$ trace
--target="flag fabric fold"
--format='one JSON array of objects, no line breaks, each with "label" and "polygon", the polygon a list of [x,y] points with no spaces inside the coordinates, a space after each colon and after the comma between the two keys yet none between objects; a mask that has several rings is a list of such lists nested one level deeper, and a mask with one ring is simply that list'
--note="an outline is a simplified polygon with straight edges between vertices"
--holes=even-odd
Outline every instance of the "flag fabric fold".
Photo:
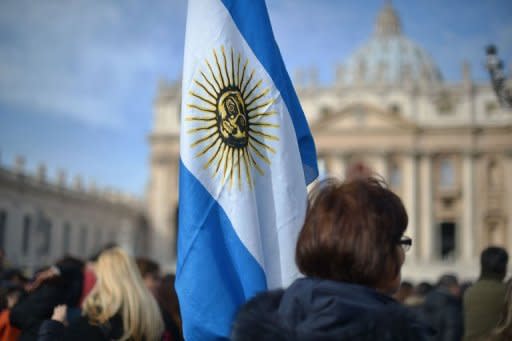
[{"label": "flag fabric fold", "polygon": [[264,0],[189,0],[182,89],[179,197],[179,227],[176,289],[179,297],[185,339],[190,340],[210,340],[228,337],[232,320],[239,306],[258,292],[288,285],[299,275],[294,262],[295,243],[304,219],[307,202],[307,185],[318,175],[315,147],[308,125],[288,75],[273,35]]}]

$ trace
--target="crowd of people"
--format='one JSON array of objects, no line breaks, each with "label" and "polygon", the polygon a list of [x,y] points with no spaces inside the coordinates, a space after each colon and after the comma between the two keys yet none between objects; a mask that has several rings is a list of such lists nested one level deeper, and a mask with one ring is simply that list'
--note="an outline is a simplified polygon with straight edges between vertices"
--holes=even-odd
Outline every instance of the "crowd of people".
[{"label": "crowd of people", "polygon": [[3,309],[0,318],[0,341],[108,340],[175,341],[182,340],[178,300],[174,287],[174,275],[170,274],[161,277],[159,265],[152,260],[141,258],[133,259],[124,250],[114,245],[108,245],[99,253],[86,262],[69,256],[64,257],[52,266],[37,272],[32,280],[26,279],[19,270],[2,270],[1,291]]},{"label": "crowd of people", "polygon": [[[497,341],[512,340],[512,283],[504,281],[507,273],[508,255],[504,248],[490,246],[481,253],[481,275],[474,283],[460,282],[455,274],[445,274],[435,283],[401,281],[401,270],[407,251],[414,241],[407,237],[408,216],[401,199],[379,180],[372,177],[362,177],[343,182],[330,180],[320,183],[311,193],[305,221],[297,242],[295,260],[303,276],[286,288],[261,293],[242,306],[234,319],[230,339],[235,340],[404,340]],[[116,245],[108,245],[94,257],[86,261],[67,256],[47,268],[41,269],[29,280],[19,269],[0,269],[0,341],[101,340],[183,340],[178,299],[174,290],[174,275],[162,275],[158,263],[148,259],[133,258]]]},{"label": "crowd of people", "polygon": [[457,277],[453,274],[444,274],[436,284],[422,282],[414,286],[408,281],[402,282],[400,288],[393,296],[397,301],[412,309],[419,318],[427,323],[436,330],[437,334],[433,340],[482,340],[486,341],[499,340],[512,340],[512,306],[510,305],[512,297],[512,283],[503,282],[507,272],[508,255],[505,249],[498,247],[488,247],[481,253],[481,273],[479,278],[475,283],[467,282],[460,283]]}]

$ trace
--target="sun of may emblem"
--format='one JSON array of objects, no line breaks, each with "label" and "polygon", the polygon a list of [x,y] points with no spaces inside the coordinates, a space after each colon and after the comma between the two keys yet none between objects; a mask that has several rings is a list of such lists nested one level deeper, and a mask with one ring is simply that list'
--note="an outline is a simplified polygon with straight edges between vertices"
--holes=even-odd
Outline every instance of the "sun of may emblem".
[{"label": "sun of may emblem", "polygon": [[223,184],[228,180],[231,188],[235,182],[241,190],[245,179],[248,188],[253,188],[253,179],[252,170],[254,169],[261,175],[265,175],[260,162],[270,163],[269,154],[275,154],[275,150],[269,143],[279,140],[275,132],[279,125],[271,121],[278,113],[269,109],[275,100],[269,96],[270,88],[263,89],[261,79],[254,79],[255,71],[250,68],[248,59],[241,61],[242,57],[231,49],[227,57],[225,48],[221,47],[219,53],[214,49],[210,60],[206,59],[203,66],[194,82],[192,89],[189,93],[190,97],[187,106],[189,110],[184,119],[189,122],[191,127],[186,133],[196,135],[190,146],[198,150],[195,156],[205,160],[203,167],[212,169],[212,177],[220,176]]}]

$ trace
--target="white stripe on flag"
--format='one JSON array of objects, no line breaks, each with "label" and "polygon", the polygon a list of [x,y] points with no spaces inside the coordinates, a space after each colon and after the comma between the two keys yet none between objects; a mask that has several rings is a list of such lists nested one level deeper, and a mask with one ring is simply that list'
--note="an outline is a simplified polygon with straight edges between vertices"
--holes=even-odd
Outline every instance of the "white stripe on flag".
[{"label": "white stripe on flag", "polygon": [[[209,88],[200,72],[204,73],[216,88],[215,80],[211,78],[206,59],[210,63],[215,74],[217,67],[213,52],[216,51],[221,72],[225,71],[220,47],[224,47],[227,60],[228,74],[231,67],[230,58],[231,48],[242,56],[242,61],[248,60],[247,72],[254,69],[254,75],[248,88],[262,80],[261,89],[271,89],[266,98],[274,98],[275,102],[267,106],[266,111],[275,111],[279,112],[267,121],[279,128],[271,127],[261,130],[278,137],[278,141],[259,136],[275,153],[270,152],[266,147],[259,148],[270,161],[270,166],[255,154],[254,159],[265,174],[260,175],[255,167],[251,165],[251,174],[255,186],[251,189],[244,185],[240,190],[236,184],[232,187],[229,182],[222,183],[219,177],[212,177],[215,166],[204,167],[205,162],[215,153],[215,147],[201,156],[196,156],[201,150],[201,142],[191,149],[191,145],[199,139],[208,137],[208,131],[187,132],[204,126],[200,121],[182,120],[181,135],[181,158],[183,163],[195,176],[224,209],[239,238],[265,271],[269,288],[286,286],[298,276],[294,260],[294,253],[297,235],[303,222],[306,208],[307,194],[304,175],[295,132],[288,110],[273,82],[241,35],[225,7],[217,0],[189,1],[183,84],[182,116],[197,116],[205,113],[196,108],[206,108],[204,99],[208,99],[208,93],[194,81],[200,81]],[[191,91],[200,96],[191,96]],[[217,75],[219,82],[221,76]]]}]

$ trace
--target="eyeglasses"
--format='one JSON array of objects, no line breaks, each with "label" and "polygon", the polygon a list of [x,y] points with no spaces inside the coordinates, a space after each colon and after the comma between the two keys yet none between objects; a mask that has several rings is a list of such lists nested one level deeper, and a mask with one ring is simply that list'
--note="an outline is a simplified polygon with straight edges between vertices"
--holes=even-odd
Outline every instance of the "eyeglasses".
[{"label": "eyeglasses", "polygon": [[398,243],[402,247],[405,252],[409,251],[412,245],[412,240],[410,237],[404,236],[403,236]]}]

